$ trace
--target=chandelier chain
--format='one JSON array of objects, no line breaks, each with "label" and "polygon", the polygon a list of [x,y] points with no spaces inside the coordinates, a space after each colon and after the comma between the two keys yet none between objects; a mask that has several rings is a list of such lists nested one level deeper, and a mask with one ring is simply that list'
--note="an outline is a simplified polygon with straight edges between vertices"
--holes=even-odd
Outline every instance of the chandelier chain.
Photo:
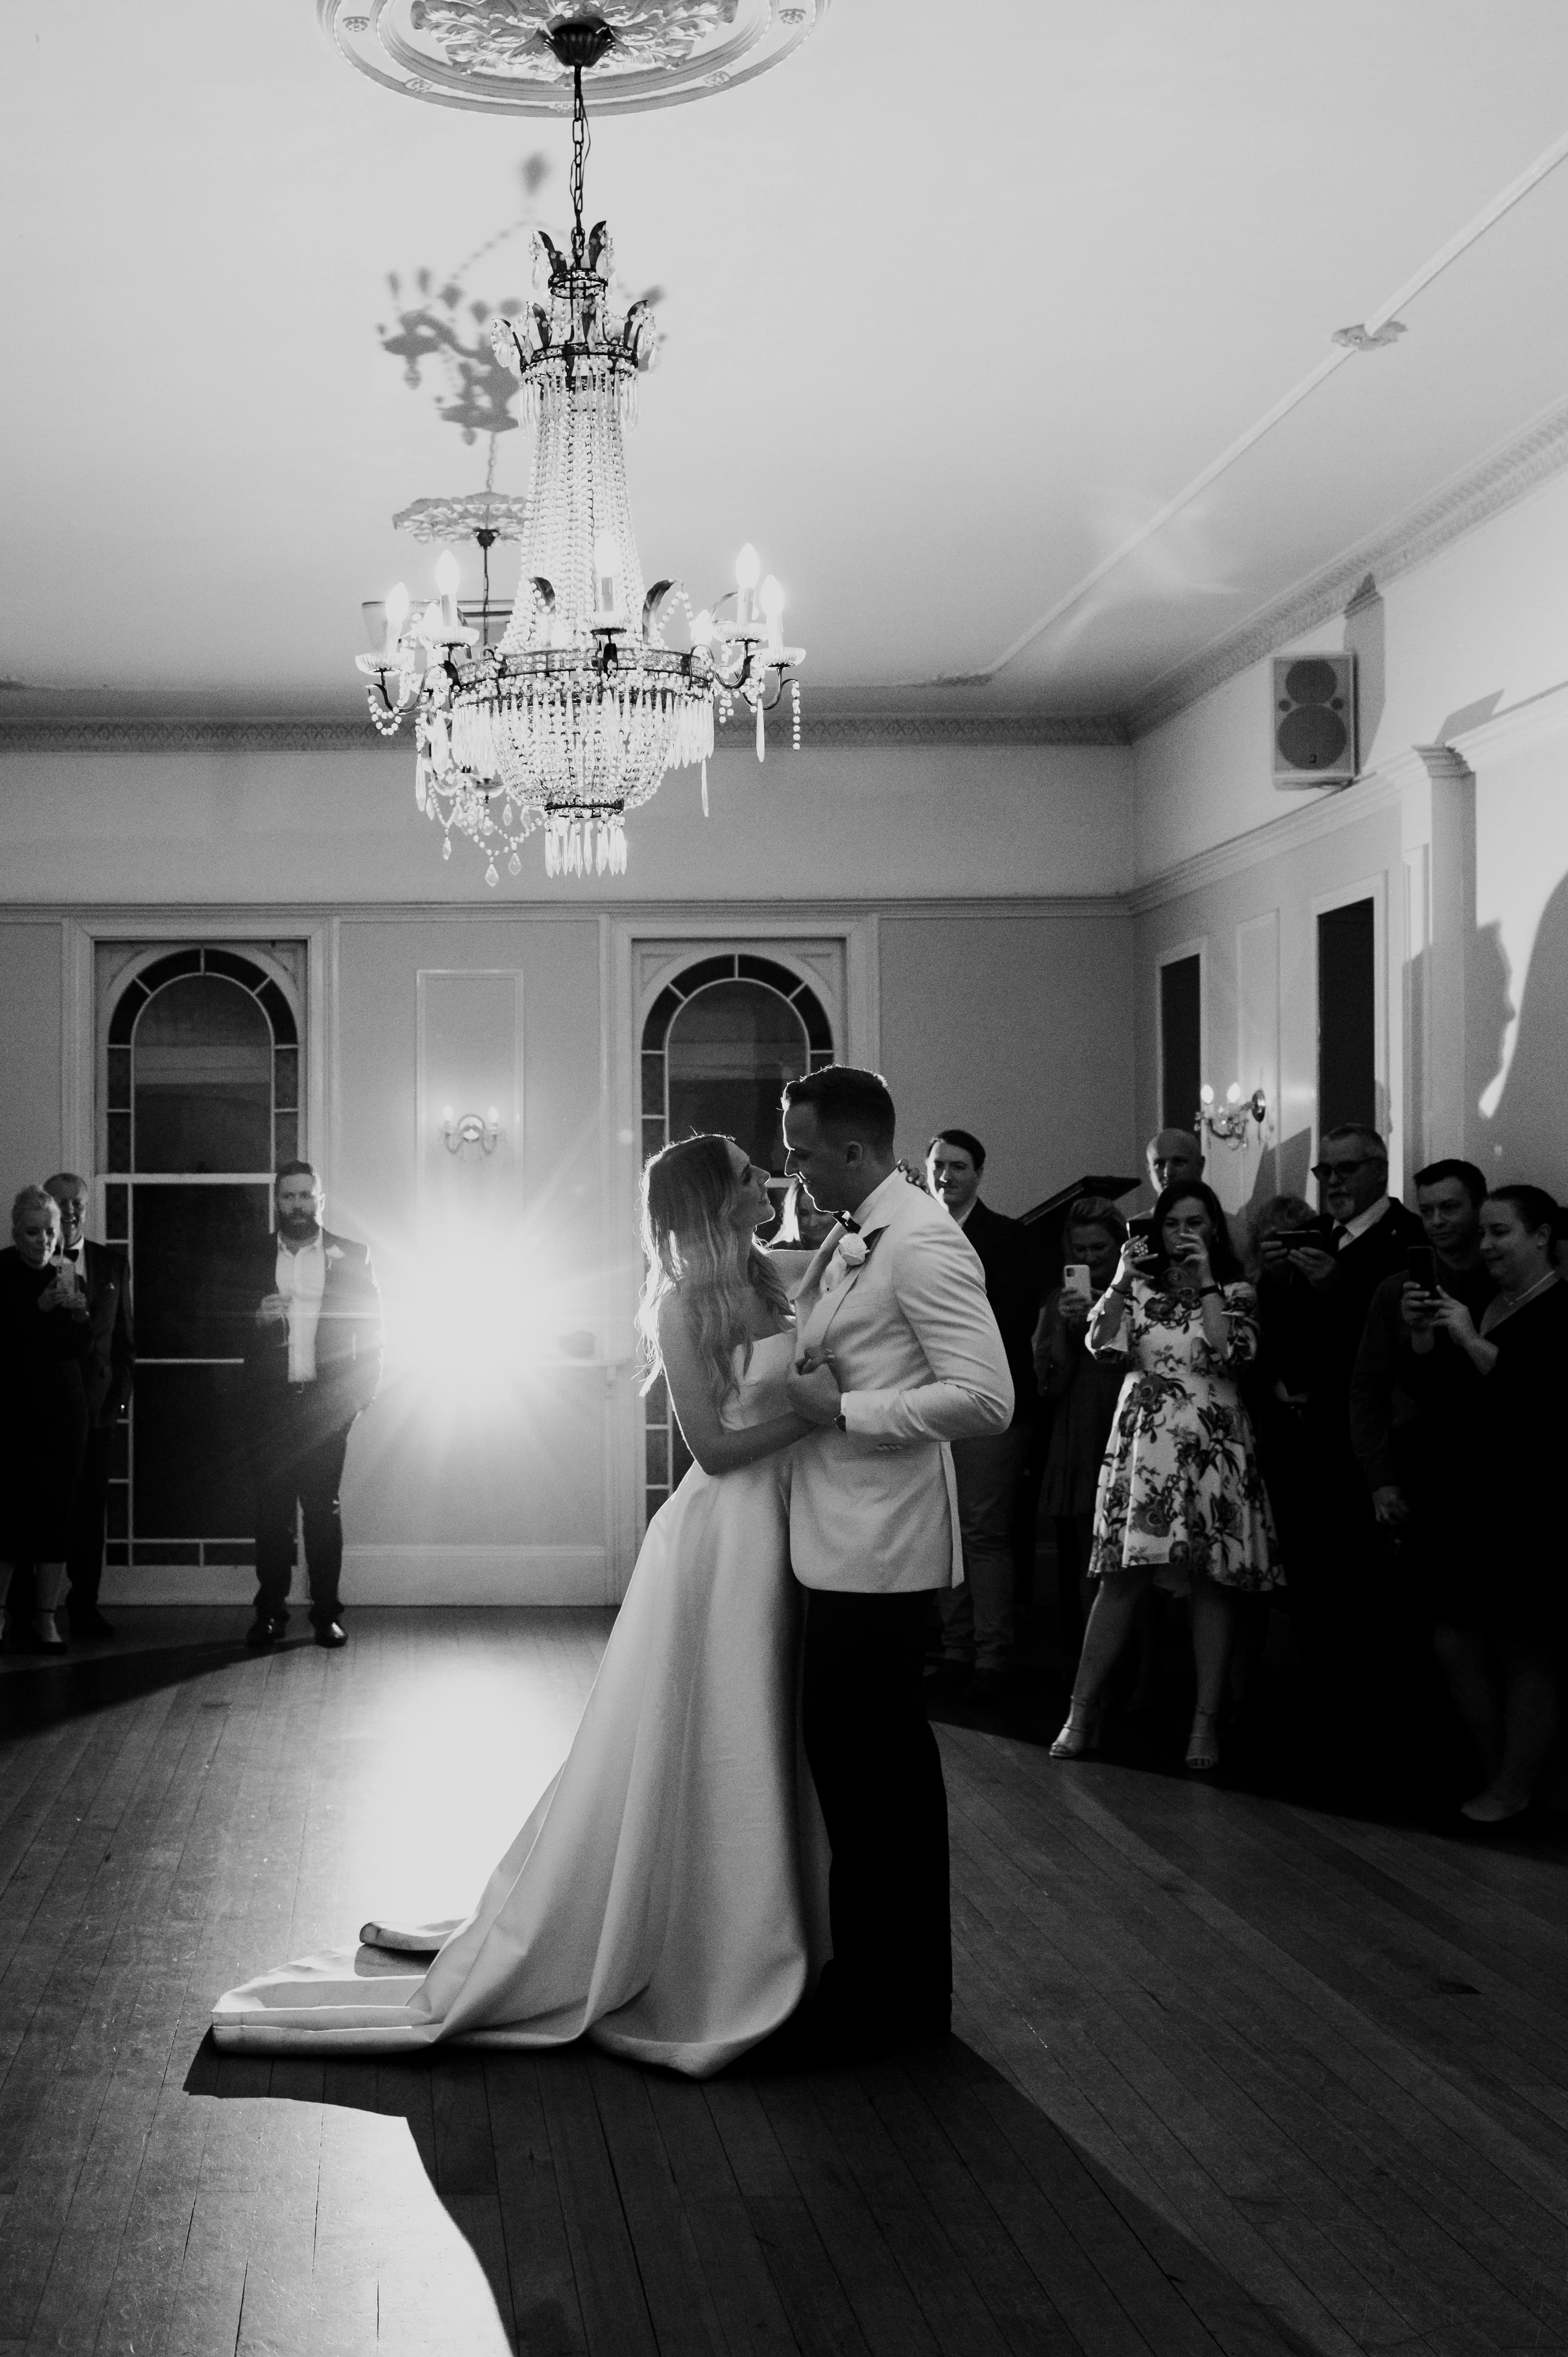
[{"label": "chandelier chain", "polygon": [[572,156],[570,189],[574,213],[572,242],[573,265],[579,268],[583,265],[585,245],[584,224],[584,184],[585,161],[592,145],[583,91],[582,66],[576,63],[574,67],[574,96],[572,124]]}]

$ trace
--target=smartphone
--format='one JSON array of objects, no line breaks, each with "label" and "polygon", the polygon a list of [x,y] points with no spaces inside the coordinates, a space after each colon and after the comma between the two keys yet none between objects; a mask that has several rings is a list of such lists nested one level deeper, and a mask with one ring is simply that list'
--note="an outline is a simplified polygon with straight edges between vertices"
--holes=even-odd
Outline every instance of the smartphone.
[{"label": "smartphone", "polygon": [[1091,1286],[1090,1273],[1087,1265],[1070,1264],[1064,1266],[1062,1292],[1088,1301],[1091,1298]]},{"label": "smartphone", "polygon": [[1128,1243],[1135,1258],[1142,1259],[1149,1257],[1154,1249],[1153,1236],[1154,1220],[1151,1214],[1137,1214],[1130,1218],[1127,1222]]},{"label": "smartphone", "polygon": [[1431,1246],[1412,1246],[1407,1252],[1406,1264],[1409,1282],[1433,1295],[1439,1291],[1434,1252]]}]

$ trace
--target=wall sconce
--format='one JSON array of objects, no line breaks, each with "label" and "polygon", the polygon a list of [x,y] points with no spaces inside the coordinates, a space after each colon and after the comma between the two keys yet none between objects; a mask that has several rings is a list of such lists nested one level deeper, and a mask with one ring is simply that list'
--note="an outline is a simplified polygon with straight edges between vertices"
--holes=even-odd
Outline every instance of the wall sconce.
[{"label": "wall sconce", "polygon": [[1261,1136],[1269,1112],[1265,1093],[1260,1086],[1244,1101],[1239,1081],[1230,1084],[1224,1109],[1217,1106],[1213,1089],[1206,1084],[1200,1089],[1200,1102],[1196,1126],[1214,1140],[1240,1147],[1246,1142],[1246,1125],[1249,1118],[1256,1124]]},{"label": "wall sconce", "polygon": [[453,1106],[447,1105],[444,1110],[442,1134],[448,1152],[456,1156],[471,1145],[479,1145],[487,1157],[493,1153],[499,1136],[498,1107],[491,1105],[486,1117],[472,1113],[456,1116]]}]

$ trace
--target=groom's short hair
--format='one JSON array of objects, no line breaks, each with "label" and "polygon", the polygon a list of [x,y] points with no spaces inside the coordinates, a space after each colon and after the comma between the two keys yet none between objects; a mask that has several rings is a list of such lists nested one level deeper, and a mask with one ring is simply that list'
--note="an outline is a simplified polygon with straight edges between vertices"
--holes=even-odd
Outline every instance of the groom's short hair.
[{"label": "groom's short hair", "polygon": [[822,1128],[842,1142],[852,1138],[878,1151],[892,1151],[896,1128],[896,1113],[893,1100],[883,1077],[875,1071],[832,1064],[787,1083],[783,1092],[784,1105],[811,1105]]}]

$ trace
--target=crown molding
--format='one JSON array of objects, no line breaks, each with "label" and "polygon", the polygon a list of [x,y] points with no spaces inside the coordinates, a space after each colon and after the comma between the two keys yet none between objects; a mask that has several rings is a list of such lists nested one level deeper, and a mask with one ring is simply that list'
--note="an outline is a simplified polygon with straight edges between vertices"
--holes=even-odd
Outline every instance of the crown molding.
[{"label": "crown molding", "polygon": [[1132,740],[1146,735],[1235,675],[1310,630],[1342,615],[1359,596],[1369,573],[1380,585],[1430,560],[1454,541],[1482,525],[1568,467],[1568,401],[1539,415],[1521,432],[1449,480],[1432,498],[1409,510],[1389,531],[1363,541],[1260,610],[1252,619],[1158,681],[1131,705],[1123,723]]},{"label": "crown molding", "polygon": [[1133,916],[1141,916],[1190,894],[1295,851],[1341,829],[1399,807],[1407,779],[1404,762],[1369,774],[1351,786],[1176,863],[1132,889],[1123,904]]},{"label": "crown molding", "polygon": [[[0,755],[126,756],[160,757],[220,754],[373,754],[412,756],[412,738],[402,734],[382,739],[360,721],[277,719],[232,721],[197,718],[186,720],[21,720],[0,723]],[[1114,716],[951,715],[829,715],[814,719],[807,713],[802,750],[921,747],[950,748],[1121,747],[1129,742],[1125,725]],[[717,754],[750,749],[738,737],[727,745],[721,740]]]},{"label": "crown molding", "polygon": [[1445,742],[1472,771],[1485,762],[1508,759],[1562,737],[1568,728],[1568,684],[1566,681],[1492,716],[1470,727],[1454,732]]},{"label": "crown molding", "polygon": [[603,919],[635,928],[645,924],[660,937],[710,934],[834,934],[858,920],[950,921],[956,920],[1127,920],[1129,901],[1120,895],[1052,896],[1023,895],[1009,898],[964,896],[799,900],[603,900],[422,901],[202,903],[0,902],[0,926],[78,924],[96,938],[150,940],[204,932],[214,939],[278,937],[290,929],[362,925],[525,922],[594,926]]}]

